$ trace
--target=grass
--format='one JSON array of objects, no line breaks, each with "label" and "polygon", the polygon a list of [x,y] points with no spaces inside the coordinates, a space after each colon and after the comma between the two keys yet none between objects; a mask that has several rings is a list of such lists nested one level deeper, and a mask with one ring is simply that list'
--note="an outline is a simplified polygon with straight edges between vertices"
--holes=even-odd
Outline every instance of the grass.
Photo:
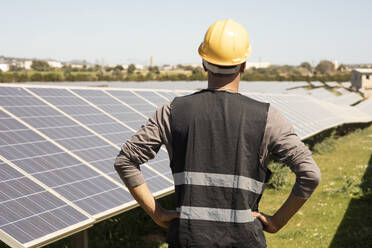
[{"label": "grass", "polygon": [[[372,203],[372,125],[368,129],[358,130],[346,136],[338,138],[336,143],[326,139],[325,143],[332,143],[332,149],[324,145],[318,145],[318,152],[312,155],[322,172],[322,180],[316,191],[304,206],[278,234],[266,234],[268,247],[365,247],[372,247],[372,213],[371,209]],[[291,188],[287,187],[282,193],[272,190],[266,190],[260,205],[260,211],[273,214],[286,198]],[[295,177],[291,176],[292,184]]]},{"label": "grass", "polygon": [[[268,247],[284,247],[289,248],[296,247],[372,247],[372,125],[362,130],[358,129],[352,133],[342,137],[323,140],[314,150],[313,157],[322,171],[322,181],[313,195],[302,208],[278,234],[266,234]],[[140,247],[147,248],[153,247],[166,248],[165,239],[166,231],[155,225],[142,209],[137,208],[100,223],[89,229],[89,247],[98,248]],[[267,189],[260,203],[260,211],[269,214],[273,214],[285,200],[291,190],[291,186],[286,186],[279,190]],[[174,208],[173,195],[160,199],[162,205],[167,208]],[[69,247],[69,238],[51,244],[47,248],[56,248]],[[291,173],[290,180],[292,186],[295,179]]]}]

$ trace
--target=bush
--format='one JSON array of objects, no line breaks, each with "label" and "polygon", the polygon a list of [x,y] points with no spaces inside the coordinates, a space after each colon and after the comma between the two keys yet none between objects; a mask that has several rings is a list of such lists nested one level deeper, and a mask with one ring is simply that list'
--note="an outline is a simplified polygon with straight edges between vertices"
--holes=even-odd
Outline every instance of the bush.
[{"label": "bush", "polygon": [[63,80],[62,75],[60,73],[52,72],[48,72],[43,75],[43,80],[48,82],[52,82],[61,81]]},{"label": "bush", "polygon": [[43,78],[42,74],[37,72],[37,73],[32,74],[31,78],[30,76],[31,81],[38,82],[44,81],[43,80]]},{"label": "bush", "polygon": [[269,180],[267,184],[267,187],[272,188],[276,190],[279,190],[283,188],[289,184],[289,179],[290,169],[286,166],[285,165],[280,163],[273,162],[268,165],[271,172],[271,174]]},{"label": "bush", "polygon": [[329,136],[324,138],[319,142],[314,144],[313,149],[312,147],[313,152],[319,154],[323,154],[331,152],[335,147],[336,143],[336,131],[337,130],[333,129],[329,131],[331,132],[326,132]]}]

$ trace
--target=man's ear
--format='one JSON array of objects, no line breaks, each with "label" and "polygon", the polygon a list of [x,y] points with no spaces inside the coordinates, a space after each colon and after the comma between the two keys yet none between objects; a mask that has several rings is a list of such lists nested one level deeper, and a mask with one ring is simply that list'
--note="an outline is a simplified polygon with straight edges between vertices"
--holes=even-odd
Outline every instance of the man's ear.
[{"label": "man's ear", "polygon": [[245,63],[242,63],[239,71],[241,72],[239,73],[243,73],[245,70],[246,66],[246,62],[244,62]]}]

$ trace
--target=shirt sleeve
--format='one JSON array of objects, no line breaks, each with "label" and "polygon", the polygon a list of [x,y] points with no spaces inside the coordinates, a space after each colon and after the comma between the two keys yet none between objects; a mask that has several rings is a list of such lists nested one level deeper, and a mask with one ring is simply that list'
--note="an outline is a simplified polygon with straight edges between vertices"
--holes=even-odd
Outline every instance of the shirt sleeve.
[{"label": "shirt sleeve", "polygon": [[305,198],[309,198],[319,183],[321,178],[321,174],[319,168],[314,160],[313,160],[311,152],[305,144],[301,140],[294,131],[293,127],[283,115],[278,110],[271,106],[269,108],[266,127],[261,152],[261,160],[264,160],[267,156],[269,152],[280,161],[290,167],[291,171],[295,173],[296,177],[296,181],[291,191],[298,197]]},{"label": "shirt sleeve", "polygon": [[148,160],[153,159],[163,144],[165,145],[168,150],[168,154],[172,156],[171,139],[169,115],[170,117],[170,103],[168,103],[158,108],[153,116],[129,139],[123,145],[120,152],[115,161],[114,167],[127,187],[134,187],[142,184],[145,182],[140,169],[140,165],[147,162]]}]

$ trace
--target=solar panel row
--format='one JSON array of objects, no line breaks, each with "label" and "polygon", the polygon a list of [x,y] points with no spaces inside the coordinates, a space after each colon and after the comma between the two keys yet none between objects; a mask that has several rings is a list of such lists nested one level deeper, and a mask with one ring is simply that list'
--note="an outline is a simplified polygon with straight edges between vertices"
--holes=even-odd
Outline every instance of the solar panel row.
[{"label": "solar panel row", "polygon": [[[130,95],[125,92],[124,96],[131,96],[126,101],[128,105],[141,106],[140,110],[145,114],[141,115],[117,101],[107,94],[100,91],[56,89],[36,88],[1,87],[0,95],[1,117],[1,129],[0,138],[1,154],[5,160],[23,170],[26,174],[35,178],[61,196],[85,211],[87,215],[79,213],[87,219],[91,218],[98,220],[109,216],[135,204],[113,168],[113,163],[121,144],[137,129],[145,122],[146,118],[154,112],[155,106],[145,102],[134,94]],[[167,153],[163,151],[157,159],[151,162],[149,166],[141,168],[151,190],[157,195],[172,191],[173,187]],[[18,241],[18,245],[26,247],[29,240],[22,239],[14,233],[5,228],[1,228],[6,234],[5,241],[12,238]],[[52,241],[51,229],[45,228],[43,233],[33,239],[41,238],[48,235]],[[165,97],[158,96],[157,101],[160,105],[160,100],[167,101]],[[109,116],[118,116],[123,121],[116,121]],[[132,127],[124,123],[133,119]],[[10,166],[3,161],[1,165]],[[23,215],[19,213],[19,217],[23,220]],[[26,226],[20,228],[22,231]]]},{"label": "solar panel row", "polygon": [[[163,90],[135,90],[65,87],[46,87],[26,86],[18,87],[6,85],[0,87],[0,177],[1,181],[0,196],[0,239],[17,247],[28,247],[53,241],[65,233],[82,229],[93,223],[118,213],[136,204],[113,168],[113,162],[123,142],[144,124],[147,118],[153,115],[155,109],[175,97],[175,92]],[[372,117],[355,108],[340,107],[320,101],[308,96],[275,94],[261,94],[247,93],[246,95],[258,100],[269,102],[286,116],[302,139],[315,134],[327,128],[345,123],[372,121]],[[161,148],[156,158],[141,167],[144,176],[152,192],[158,196],[173,191],[173,180],[169,166],[169,158],[165,148]],[[29,200],[37,202],[50,201],[56,205],[41,204],[47,206],[45,211],[32,204]],[[35,230],[28,231],[31,217],[33,225],[40,225],[39,231]],[[11,201],[16,201],[17,205],[11,205],[12,212],[7,211]],[[190,91],[178,91],[178,95],[190,94]],[[55,224],[55,228],[47,226],[48,220]],[[21,185],[26,185],[33,190],[27,190]],[[65,225],[57,219],[66,220]]]}]

